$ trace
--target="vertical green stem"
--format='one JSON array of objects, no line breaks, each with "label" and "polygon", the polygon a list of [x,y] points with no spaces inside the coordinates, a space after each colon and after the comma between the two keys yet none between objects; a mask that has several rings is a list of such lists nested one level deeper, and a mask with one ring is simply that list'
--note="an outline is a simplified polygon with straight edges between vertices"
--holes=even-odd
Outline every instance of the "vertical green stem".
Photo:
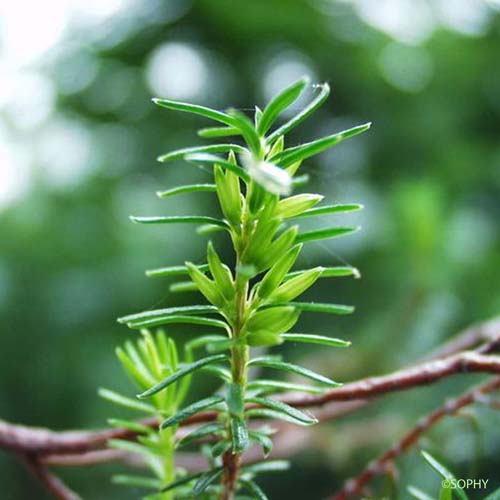
[{"label": "vertical green stem", "polygon": [[[234,344],[231,350],[231,376],[233,384],[238,384],[241,388],[241,393],[244,397],[247,380],[247,364],[249,357],[249,347],[244,341],[240,341],[242,332],[246,318],[246,310],[248,290],[248,277],[242,275],[239,270],[239,266],[241,262],[241,254],[237,250],[236,282],[235,305],[235,317],[232,330]],[[234,453],[231,449],[223,455],[224,472],[222,482],[224,489],[222,496],[223,500],[232,500],[236,491],[241,459],[241,453]],[[229,416],[227,428],[229,433],[232,433]],[[243,243],[242,247],[245,248],[245,239],[243,233],[242,237]]]},{"label": "vertical green stem", "polygon": [[[169,484],[175,480],[175,461],[174,457],[175,453],[175,435],[174,428],[168,428],[160,431],[160,437],[161,447],[163,451],[162,455],[163,459],[163,472],[164,476],[163,480],[164,484]],[[174,500],[173,492],[169,491],[161,494],[161,500]]]},{"label": "vertical green stem", "polygon": [[237,273],[236,282],[236,294],[235,298],[236,312],[233,330],[233,337],[236,343],[232,349],[231,356],[232,382],[242,386],[243,390],[246,385],[246,365],[248,360],[249,350],[245,342],[239,342],[245,320],[245,313],[248,289],[248,279]]},{"label": "vertical green stem", "polygon": [[249,349],[247,345],[242,344],[236,346],[232,348],[231,359],[232,357],[232,382],[240,385],[243,389],[246,387],[247,377],[247,372],[246,365],[248,361],[249,355]]}]

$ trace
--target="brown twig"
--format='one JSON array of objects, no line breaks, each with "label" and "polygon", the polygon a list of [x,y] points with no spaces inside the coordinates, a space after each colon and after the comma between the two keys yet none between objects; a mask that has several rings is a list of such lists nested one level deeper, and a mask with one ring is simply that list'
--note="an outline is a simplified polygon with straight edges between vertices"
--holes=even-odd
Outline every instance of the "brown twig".
[{"label": "brown twig", "polygon": [[333,500],[345,500],[361,493],[366,484],[374,477],[384,473],[395,458],[404,453],[413,446],[416,445],[421,436],[447,415],[453,415],[462,408],[475,402],[482,396],[495,390],[500,389],[500,377],[496,377],[492,379],[448,402],[428,415],[419,420],[416,426],[404,435],[402,439],[373,461],[357,476],[347,481],[341,490],[330,499]]},{"label": "brown twig", "polygon": [[[320,395],[284,396],[282,400],[296,407],[319,407],[331,402],[364,400],[392,392],[410,389],[417,386],[428,385],[451,375],[470,373],[500,373],[500,356],[484,355],[473,352],[464,352],[442,359],[420,364],[408,369],[401,370],[384,376],[367,378],[353,383],[349,383]],[[137,432],[120,428],[97,431],[67,431],[59,432],[11,424],[0,420],[0,448],[24,454],[43,455],[82,453],[105,446],[109,439],[135,439]],[[203,412],[185,421],[183,425],[212,421],[216,416],[216,412]],[[140,422],[153,427],[157,425],[157,419],[147,419]]]},{"label": "brown twig", "polygon": [[[487,355],[500,347],[500,320],[494,320],[467,330],[456,340],[432,356],[431,360],[384,376],[366,378],[343,386],[320,395],[310,395],[298,397],[294,395],[282,395],[282,400],[296,407],[318,408],[318,416],[322,421],[361,407],[369,400],[381,395],[396,391],[407,390],[417,386],[428,385],[455,374],[470,373],[500,373],[500,356]],[[22,426],[0,421],[0,449],[14,452],[23,458],[49,491],[60,498],[77,498],[62,482],[47,470],[47,465],[85,465],[114,460],[134,461],[134,457],[117,453],[113,450],[106,449],[107,443],[110,439],[135,439],[137,435],[136,431],[120,428],[115,428],[96,431],[68,431],[56,432],[45,429]],[[183,422],[186,426],[214,420],[217,416],[215,412],[203,412]],[[479,340],[488,341],[473,352],[461,352],[441,358],[435,359],[439,354],[450,353],[463,346],[476,345]],[[150,427],[156,427],[159,423],[154,417],[139,422]]]},{"label": "brown twig", "polygon": [[140,466],[144,465],[144,461],[137,454],[122,450],[114,449],[100,449],[81,453],[69,454],[59,454],[41,455],[38,459],[39,463],[49,466],[70,467],[78,467],[111,462],[121,462],[133,466]]},{"label": "brown twig", "polygon": [[24,459],[28,467],[44,486],[57,500],[81,500],[81,497],[70,489],[56,476],[51,473],[46,466],[42,464],[35,458],[25,456]]},{"label": "brown twig", "polygon": [[[111,439],[136,439],[138,432],[120,427],[93,431],[53,431],[46,429],[13,424],[0,420],[0,449],[26,453],[39,456],[43,455],[83,453],[101,448]],[[218,415],[214,412],[205,412],[187,419],[183,424],[187,426],[202,422],[214,420]],[[157,427],[159,422],[156,417],[146,418],[137,423],[153,428]]]},{"label": "brown twig", "polygon": [[[19,425],[13,425],[4,421],[0,421],[0,448],[27,454],[36,455],[66,453],[82,453],[100,447],[110,439],[127,439],[135,437],[138,433],[122,428],[114,428],[96,431],[63,431],[59,432],[41,428],[30,427]],[[156,426],[158,421],[154,418],[141,420],[141,424],[152,427]]]},{"label": "brown twig", "polygon": [[310,407],[321,406],[332,401],[350,401],[374,397],[392,392],[410,389],[417,386],[430,385],[444,378],[452,375],[470,373],[487,373],[500,374],[500,356],[489,356],[472,352],[464,352],[442,359],[419,364],[407,369],[400,370],[385,376],[366,378],[356,382],[349,383],[320,395],[309,395],[298,397],[282,397],[283,401],[295,407]]}]

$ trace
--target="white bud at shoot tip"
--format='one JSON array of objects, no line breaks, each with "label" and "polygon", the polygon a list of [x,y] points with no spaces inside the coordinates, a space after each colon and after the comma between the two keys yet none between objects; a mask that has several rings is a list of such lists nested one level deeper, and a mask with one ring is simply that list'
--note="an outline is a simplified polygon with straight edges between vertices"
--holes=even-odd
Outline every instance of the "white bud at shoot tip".
[{"label": "white bud at shoot tip", "polygon": [[241,161],[251,177],[256,182],[268,191],[274,194],[285,195],[291,193],[292,181],[292,177],[287,171],[277,166],[272,163],[261,160],[257,160],[252,156],[247,154],[245,155],[241,155]]},{"label": "white bud at shoot tip", "polygon": [[359,279],[361,278],[361,274],[359,270],[356,268],[352,268],[352,274],[354,278],[355,279]]}]

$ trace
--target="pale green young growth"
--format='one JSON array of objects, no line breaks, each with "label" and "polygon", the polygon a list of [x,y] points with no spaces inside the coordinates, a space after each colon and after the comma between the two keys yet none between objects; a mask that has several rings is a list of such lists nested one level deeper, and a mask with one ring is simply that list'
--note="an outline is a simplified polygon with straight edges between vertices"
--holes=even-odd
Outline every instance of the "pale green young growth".
[{"label": "pale green young growth", "polygon": [[209,268],[216,285],[226,300],[231,301],[235,295],[235,286],[232,274],[228,266],[222,263],[213,246],[212,242],[209,242],[208,246],[207,257]]},{"label": "pale green young growth", "polygon": [[318,267],[306,271],[300,275],[290,279],[284,283],[271,295],[270,299],[279,302],[287,302],[292,300],[303,293],[305,291],[312,286],[321,275],[323,271],[323,267]]},{"label": "pale green young growth", "polygon": [[298,244],[289,249],[272,267],[266,274],[257,288],[257,293],[259,297],[264,298],[268,297],[278,287],[294,264],[302,248],[302,244]]},{"label": "pale green young growth", "polygon": [[278,216],[285,219],[288,218],[296,217],[323,200],[324,196],[315,194],[301,194],[281,200],[278,204],[277,209]]},{"label": "pale green young growth", "polygon": [[216,283],[208,278],[193,264],[189,262],[184,263],[188,269],[189,275],[200,291],[206,298],[210,302],[217,307],[222,307],[225,302],[222,291],[218,287]]}]

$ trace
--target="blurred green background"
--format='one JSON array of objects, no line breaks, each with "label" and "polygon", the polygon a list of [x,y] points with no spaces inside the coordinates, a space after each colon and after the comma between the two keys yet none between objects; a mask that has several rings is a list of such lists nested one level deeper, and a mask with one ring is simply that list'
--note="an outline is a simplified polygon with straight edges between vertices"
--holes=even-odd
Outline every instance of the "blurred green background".
[{"label": "blurred green background", "polygon": [[[303,264],[354,265],[362,271],[362,279],[321,280],[308,297],[356,305],[356,315],[339,318],[304,314],[300,330],[351,338],[354,347],[342,351],[287,346],[287,356],[343,381],[388,372],[421,357],[466,325],[495,316],[500,310],[500,142],[500,2],[476,0],[349,0],[216,0],[63,0],[35,3],[21,0],[0,6],[0,417],[6,420],[56,429],[100,427],[120,410],[97,398],[96,388],[102,385],[134,394],[115,360],[113,347],[136,334],[115,322],[117,316],[164,304],[189,303],[191,295],[169,295],[168,281],[147,279],[143,269],[202,260],[207,237],[195,235],[190,228],[143,227],[130,224],[127,215],[198,214],[214,212],[212,194],[188,195],[164,202],[155,198],[155,190],[209,178],[207,172],[182,163],[159,165],[154,158],[171,149],[203,142],[194,133],[207,122],[153,107],[151,95],[191,101],[221,108],[231,105],[250,112],[254,104],[263,105],[277,90],[306,73],[317,82],[329,81],[334,92],[323,108],[292,135],[295,142],[373,120],[371,132],[346,142],[304,166],[312,179],[307,191],[324,193],[329,202],[362,202],[365,211],[342,219],[342,223],[361,223],[363,231],[345,239],[307,246]],[[265,480],[271,498],[323,498],[405,432],[418,418],[481,377],[453,377],[433,387],[392,395],[357,413],[311,430],[306,447],[294,457],[292,472]],[[462,477],[481,477],[500,484],[500,417],[486,408],[476,408],[466,417],[446,421],[421,442]],[[110,485],[109,474],[126,466],[108,465],[60,472],[87,500],[137,499],[141,493]],[[386,480],[374,482],[380,495],[407,498],[403,485],[414,484],[436,495],[439,481],[414,451],[399,461],[399,492]],[[11,500],[47,498],[13,456],[0,454],[0,498]],[[229,258],[228,241],[216,237],[217,248]],[[193,333],[177,329],[173,334],[179,341]],[[195,389],[204,394],[208,389],[200,378]]]}]

